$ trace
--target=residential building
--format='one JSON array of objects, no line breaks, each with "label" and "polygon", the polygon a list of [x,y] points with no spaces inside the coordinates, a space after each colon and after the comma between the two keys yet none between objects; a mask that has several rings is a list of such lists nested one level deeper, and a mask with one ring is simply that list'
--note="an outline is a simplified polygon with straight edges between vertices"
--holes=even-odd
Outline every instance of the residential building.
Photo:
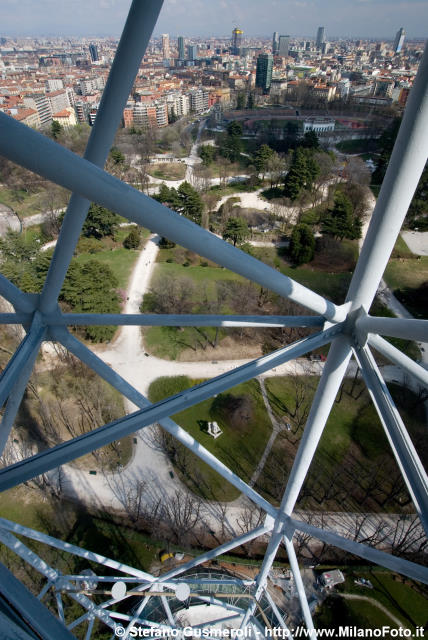
[{"label": "residential building", "polygon": [[197,89],[194,89],[189,92],[190,104],[190,110],[196,113],[200,113],[208,110],[209,106],[209,92],[208,92],[201,88]]},{"label": "residential building", "polygon": [[271,85],[273,65],[273,56],[270,54],[260,54],[257,59],[256,78],[256,86],[262,88],[264,93],[268,93]]},{"label": "residential building", "polygon": [[31,94],[23,98],[24,105],[29,108],[37,111],[39,118],[41,127],[47,126],[51,123],[52,119],[52,114],[51,105],[46,95],[42,94]]},{"label": "residential building", "polygon": [[52,92],[60,90],[64,88],[63,81],[59,79],[50,78],[45,81],[45,86],[46,92]]},{"label": "residential building", "polygon": [[170,51],[169,34],[162,34],[161,38],[162,42],[162,52],[163,58],[165,61],[165,59],[169,60],[170,58]]},{"label": "residential building", "polygon": [[12,113],[12,117],[16,120],[25,124],[28,126],[35,128],[39,128],[40,124],[40,119],[37,110],[29,108],[21,109],[17,110],[17,113]]},{"label": "residential building", "polygon": [[55,121],[59,122],[59,124],[65,128],[69,128],[77,124],[75,112],[73,108],[68,107],[58,112],[53,114],[52,119]]},{"label": "residential building", "polygon": [[69,100],[67,92],[64,90],[60,90],[45,94],[48,99],[51,107],[51,112],[54,113],[61,111],[71,106]]}]

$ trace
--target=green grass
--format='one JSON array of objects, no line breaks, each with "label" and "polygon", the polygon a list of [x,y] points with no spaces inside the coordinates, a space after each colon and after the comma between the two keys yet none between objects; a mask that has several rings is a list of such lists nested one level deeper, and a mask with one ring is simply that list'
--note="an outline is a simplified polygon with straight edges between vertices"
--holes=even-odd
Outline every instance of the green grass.
[{"label": "green grass", "polygon": [[401,301],[411,314],[418,318],[425,318],[428,311],[428,306],[426,292],[419,288],[428,281],[428,256],[419,256],[416,258],[391,258],[384,273],[384,278],[389,287],[392,289],[397,298]]},{"label": "green grass", "polygon": [[376,140],[364,139],[355,139],[353,140],[347,140],[340,142],[335,145],[338,150],[344,153],[353,153],[355,154],[360,153],[364,153],[368,151],[372,150],[378,146]]},{"label": "green grass", "polygon": [[148,173],[154,177],[164,180],[184,180],[185,175],[186,171],[186,163],[153,163],[148,166]]},{"label": "green grass", "polygon": [[[253,380],[237,386],[225,393],[209,399],[174,416],[174,420],[243,479],[248,482],[263,452],[271,431],[271,424],[266,411],[257,381]],[[189,454],[190,458],[188,470],[176,469],[182,479],[192,491],[208,499],[230,501],[238,497],[239,493],[235,488],[193,454]],[[155,402],[200,382],[181,376],[173,378],[160,378],[152,383],[149,389],[149,399]],[[233,423],[227,412],[218,408],[221,403],[228,394],[234,397],[246,397],[251,406],[250,419]],[[206,421],[216,420],[223,432],[216,440],[205,432]]]},{"label": "green grass", "polygon": [[[335,510],[401,511],[406,499],[404,493],[402,498],[393,495],[391,481],[397,468],[376,412],[362,383],[348,378],[337,398],[329,417],[318,447],[304,491],[299,502],[299,508],[314,509],[321,508]],[[319,378],[315,377],[290,376],[285,378],[280,377],[266,378],[265,383],[270,404],[277,419],[291,423],[291,430],[283,433],[271,453],[266,464],[266,469],[277,469],[277,475],[282,474],[284,484],[293,462],[306,420],[305,407],[309,409]],[[389,388],[422,460],[426,463],[428,455],[423,434],[425,419],[422,405],[410,390],[389,383]],[[259,488],[275,500],[279,496],[274,472],[263,477]],[[336,492],[325,492],[332,478],[340,477]],[[377,487],[369,489],[372,476],[378,474]],[[351,473],[352,478],[357,473],[358,481],[351,484],[348,468],[356,470]],[[301,398],[301,405],[296,409],[296,397]]]},{"label": "green grass", "polygon": [[[346,580],[344,584],[338,587],[338,591],[369,597],[383,605],[391,614],[397,618],[408,628],[414,631],[416,626],[426,625],[426,607],[428,591],[425,585],[417,585],[410,580],[384,570],[369,569],[365,571],[355,570],[350,571],[345,569]],[[386,617],[384,613],[375,607],[364,602],[346,600],[346,603],[352,613],[359,615],[360,611],[372,626],[380,626],[386,624],[395,627],[389,616],[385,622],[381,622]],[[358,577],[362,577],[370,580],[373,585],[373,589],[367,589],[356,585],[353,580]]]},{"label": "green grass", "polygon": [[101,263],[106,264],[112,269],[119,282],[119,288],[126,289],[129,278],[134,264],[138,256],[138,250],[130,250],[123,248],[118,248],[110,251],[100,251],[95,254],[81,253],[76,258],[77,262],[83,263],[94,259]]},{"label": "green grass", "polygon": [[46,191],[43,189],[34,193],[21,190],[15,191],[1,186],[0,191],[0,203],[1,203],[9,207],[14,211],[22,218],[41,213],[47,209],[46,202]]}]

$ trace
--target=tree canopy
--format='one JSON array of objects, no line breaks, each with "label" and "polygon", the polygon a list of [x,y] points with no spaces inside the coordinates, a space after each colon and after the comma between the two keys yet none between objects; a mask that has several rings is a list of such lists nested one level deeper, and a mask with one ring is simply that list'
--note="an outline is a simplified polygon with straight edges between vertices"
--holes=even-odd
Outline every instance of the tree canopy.
[{"label": "tree canopy", "polygon": [[335,195],[333,208],[329,209],[324,219],[322,228],[323,232],[341,240],[345,238],[353,239],[357,239],[361,237],[361,232],[362,226],[360,217],[355,215],[351,200],[342,191],[337,191]]},{"label": "tree canopy", "polygon": [[82,228],[82,234],[87,237],[93,237],[99,239],[108,236],[113,236],[119,222],[119,218],[116,214],[100,205],[92,203],[89,209],[88,214]]},{"label": "tree canopy", "polygon": [[290,255],[294,263],[297,265],[303,264],[309,262],[313,259],[315,251],[315,238],[313,233],[309,226],[303,223],[296,225],[293,231],[290,240]]},{"label": "tree canopy", "polygon": [[249,234],[249,230],[247,224],[243,218],[239,217],[230,217],[227,221],[223,233],[223,239],[228,239],[232,240],[234,246],[242,242]]}]

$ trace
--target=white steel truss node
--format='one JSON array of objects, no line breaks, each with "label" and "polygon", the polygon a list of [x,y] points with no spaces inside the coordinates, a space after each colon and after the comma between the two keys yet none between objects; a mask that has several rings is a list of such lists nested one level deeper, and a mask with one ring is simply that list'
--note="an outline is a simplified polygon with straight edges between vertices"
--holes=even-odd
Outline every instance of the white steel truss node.
[{"label": "white steel truss node", "polygon": [[[139,407],[134,413],[0,470],[0,490],[5,490],[156,422],[267,513],[264,525],[209,552],[159,578],[4,520],[0,521],[0,540],[46,577],[46,584],[36,601],[5,568],[2,572],[3,595],[42,638],[73,637],[70,631],[81,622],[88,622],[87,639],[97,617],[113,631],[121,623],[126,638],[133,623],[155,626],[161,623],[143,617],[155,592],[163,608],[167,629],[180,626],[167,598],[192,568],[262,535],[270,536],[263,564],[254,583],[236,585],[240,590],[239,607],[213,596],[212,602],[237,615],[241,629],[251,628],[256,634],[265,623],[262,600],[270,605],[275,626],[285,626],[284,617],[272,601],[265,585],[280,544],[286,548],[307,629],[314,628],[293,544],[294,532],[306,532],[322,541],[417,580],[428,583],[428,569],[298,519],[293,511],[350,359],[354,354],[423,527],[428,532],[428,477],[373,358],[371,346],[426,387],[428,373],[377,334],[428,341],[427,321],[375,318],[367,315],[428,156],[428,53],[424,54],[345,304],[339,306],[239,250],[105,172],[103,168],[131,88],[161,8],[161,0],[133,1],[83,159],[33,130],[0,113],[0,153],[11,160],[70,190],[72,194],[41,295],[25,294],[0,275],[0,294],[14,306],[15,313],[0,313],[0,323],[24,325],[27,334],[0,377],[0,400],[5,407],[0,430],[0,449],[5,447],[42,341],[57,341]],[[308,317],[75,314],[61,312],[57,299],[91,202],[97,202],[131,220],[303,306],[318,315]],[[271,504],[170,418],[175,413],[330,342],[331,346],[279,509]],[[75,324],[195,326],[319,326],[319,332],[154,405],[66,330]],[[88,594],[94,586],[103,593],[112,591],[112,576],[65,576],[42,561],[15,534],[79,555],[116,571],[115,581],[123,584],[101,606],[95,606]],[[65,621],[62,596],[66,592],[87,611],[58,634],[58,624]],[[130,592],[144,593],[139,605],[126,615],[117,613],[108,607],[129,597]],[[39,603],[51,587],[56,593],[59,622]],[[208,597],[195,587],[193,597],[202,601]]]}]

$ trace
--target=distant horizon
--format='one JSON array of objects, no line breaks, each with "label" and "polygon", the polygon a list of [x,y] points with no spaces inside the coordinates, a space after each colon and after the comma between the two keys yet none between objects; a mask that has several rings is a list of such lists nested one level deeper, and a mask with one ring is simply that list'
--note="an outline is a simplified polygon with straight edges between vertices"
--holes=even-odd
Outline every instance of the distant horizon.
[{"label": "distant horizon", "polygon": [[[427,39],[427,0],[314,0],[266,0],[262,7],[259,0],[218,0],[212,3],[205,0],[165,0],[155,31],[156,35],[167,32],[173,37],[180,35],[190,38],[229,37],[234,27],[238,26],[244,30],[244,37],[255,38],[268,38],[276,31],[297,38],[315,38],[318,26],[325,26],[327,39],[355,39],[391,41],[400,27],[405,29],[407,39],[416,40]],[[88,37],[119,37],[130,5],[131,0],[92,0],[89,13],[87,0],[70,0],[62,5],[55,0],[4,0],[0,9],[1,36],[14,38],[37,37],[83,38]]]}]

